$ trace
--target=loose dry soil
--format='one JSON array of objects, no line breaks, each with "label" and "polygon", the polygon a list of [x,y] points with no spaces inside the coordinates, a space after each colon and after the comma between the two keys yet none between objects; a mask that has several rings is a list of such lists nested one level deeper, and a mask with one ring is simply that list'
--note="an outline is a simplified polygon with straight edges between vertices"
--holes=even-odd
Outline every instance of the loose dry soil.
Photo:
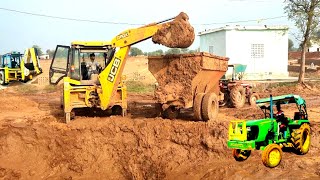
[{"label": "loose dry soil", "polygon": [[195,38],[194,28],[190,25],[189,21],[189,18],[187,14],[183,12],[181,12],[173,21],[163,24],[163,25],[155,34],[152,38],[152,41],[155,43],[161,44],[171,48],[188,48],[193,42]]},{"label": "loose dry soil", "polygon": [[[320,179],[319,136],[320,134],[319,121],[320,107],[319,96],[315,89],[309,91],[292,87],[291,91],[304,97],[307,101],[312,130],[312,145],[308,154],[300,156],[285,151],[281,164],[273,169],[266,168],[261,161],[261,151],[254,151],[249,159],[243,162],[236,162],[231,155],[231,150],[226,147],[228,121],[235,119],[249,119],[258,118],[262,115],[260,110],[247,106],[239,110],[224,108],[220,109],[217,121],[209,123],[192,122],[192,110],[185,110],[178,119],[170,120],[155,117],[153,94],[129,94],[129,115],[125,117],[112,116],[108,117],[91,117],[90,113],[85,116],[79,116],[69,124],[62,124],[63,112],[60,108],[60,95],[59,90],[49,92],[41,86],[19,83],[14,83],[7,88],[0,91],[0,104],[2,104],[0,122],[0,179],[261,179]],[[295,108],[285,108],[285,113],[289,116],[294,114]],[[273,93],[283,93],[291,89],[280,90],[272,89]],[[29,87],[30,91],[20,91]],[[266,90],[265,95],[269,94]]]}]

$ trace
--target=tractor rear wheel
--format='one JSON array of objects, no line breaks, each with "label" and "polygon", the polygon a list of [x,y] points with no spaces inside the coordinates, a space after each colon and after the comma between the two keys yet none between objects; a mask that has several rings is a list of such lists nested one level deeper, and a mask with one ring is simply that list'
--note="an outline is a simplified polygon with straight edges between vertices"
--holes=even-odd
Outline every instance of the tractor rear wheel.
[{"label": "tractor rear wheel", "polygon": [[262,153],[262,160],[263,164],[267,167],[273,168],[279,165],[281,161],[282,157],[282,151],[281,147],[277,144],[270,144],[266,146],[266,147]]},{"label": "tractor rear wheel", "polygon": [[246,96],[244,87],[239,85],[237,85],[233,87],[230,92],[230,96],[231,102],[233,106],[233,107],[238,108],[240,108],[244,106],[246,100]]},{"label": "tractor rear wheel", "polygon": [[173,120],[171,119],[176,119],[178,116],[180,112],[180,109],[178,109],[174,106],[169,106],[168,108],[164,110],[163,115],[164,118],[167,118]]},{"label": "tractor rear wheel", "polygon": [[249,97],[249,103],[251,106],[255,106],[256,104],[256,100],[258,100],[260,98],[258,94],[256,93],[252,93]]},{"label": "tractor rear wheel", "polygon": [[6,85],[5,80],[5,76],[4,71],[0,71],[0,84],[2,85]]},{"label": "tractor rear wheel", "polygon": [[245,161],[250,156],[251,152],[251,150],[245,150],[237,149],[233,149],[232,152],[232,154],[236,161]]},{"label": "tractor rear wheel", "polygon": [[218,98],[216,94],[214,93],[206,93],[203,98],[201,105],[202,120],[207,121],[215,119],[217,117],[219,106]]},{"label": "tractor rear wheel", "polygon": [[202,101],[205,94],[206,93],[198,93],[195,98],[193,102],[193,108],[194,114],[194,118],[199,121],[202,121],[202,116],[201,112],[202,106],[201,108],[202,104]]},{"label": "tractor rear wheel", "polygon": [[291,140],[298,154],[302,155],[307,153],[309,150],[310,145],[311,141],[310,128],[309,124],[304,123],[304,124],[301,125],[299,129],[294,129],[291,135],[292,136]]}]

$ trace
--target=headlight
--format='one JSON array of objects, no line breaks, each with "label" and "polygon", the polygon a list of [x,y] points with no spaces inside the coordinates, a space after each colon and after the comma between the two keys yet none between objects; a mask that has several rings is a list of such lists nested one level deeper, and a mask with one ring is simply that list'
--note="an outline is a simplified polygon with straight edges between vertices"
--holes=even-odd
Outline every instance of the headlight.
[{"label": "headlight", "polygon": [[247,131],[251,131],[251,127],[246,127]]}]

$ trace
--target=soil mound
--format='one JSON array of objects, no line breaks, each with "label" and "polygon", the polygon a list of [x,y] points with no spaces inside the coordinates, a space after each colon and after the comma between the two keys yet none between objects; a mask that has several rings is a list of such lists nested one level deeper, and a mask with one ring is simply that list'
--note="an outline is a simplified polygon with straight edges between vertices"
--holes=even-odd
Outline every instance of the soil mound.
[{"label": "soil mound", "polygon": [[161,44],[171,48],[186,48],[190,46],[193,42],[195,38],[194,28],[191,26],[189,22],[188,23],[189,18],[187,14],[183,12],[181,12],[173,21],[165,24],[160,28],[152,38],[152,41],[155,43]]}]

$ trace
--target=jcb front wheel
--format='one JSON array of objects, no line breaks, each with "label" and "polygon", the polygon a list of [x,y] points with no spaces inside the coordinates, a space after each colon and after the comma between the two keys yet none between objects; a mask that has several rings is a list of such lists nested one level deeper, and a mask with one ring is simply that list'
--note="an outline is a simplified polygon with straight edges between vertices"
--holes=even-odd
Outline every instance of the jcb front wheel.
[{"label": "jcb front wheel", "polygon": [[0,84],[2,85],[6,85],[5,80],[5,76],[4,71],[0,71]]},{"label": "jcb front wheel", "polygon": [[291,140],[294,145],[295,148],[297,153],[298,154],[302,155],[307,153],[309,150],[310,144],[311,142],[310,125],[305,123],[301,125],[299,129],[297,129],[292,132],[292,136]]},{"label": "jcb front wheel", "polygon": [[282,157],[282,152],[283,154],[281,147],[277,144],[270,144],[266,146],[266,147],[262,153],[262,160],[263,164],[267,167],[273,168],[279,165],[281,161]]},{"label": "jcb front wheel", "polygon": [[233,149],[232,152],[232,154],[235,160],[238,161],[245,161],[251,154],[251,150],[245,150],[237,149]]},{"label": "jcb front wheel", "polygon": [[71,119],[71,114],[72,113],[69,112],[65,113],[65,122],[66,124],[70,123]]}]

